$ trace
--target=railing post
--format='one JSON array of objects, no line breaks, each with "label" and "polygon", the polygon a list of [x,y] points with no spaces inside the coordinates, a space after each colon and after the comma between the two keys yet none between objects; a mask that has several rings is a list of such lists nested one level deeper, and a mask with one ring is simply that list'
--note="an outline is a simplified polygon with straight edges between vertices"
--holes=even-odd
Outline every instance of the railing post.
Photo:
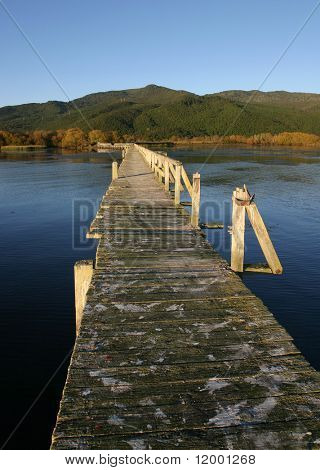
[{"label": "railing post", "polygon": [[233,196],[232,201],[233,201],[232,222],[232,230],[231,253],[231,270],[238,272],[243,272],[244,262],[244,245],[245,223],[245,207],[237,204],[239,188],[237,190],[233,192]]},{"label": "railing post", "polygon": [[199,226],[199,222],[200,200],[200,175],[197,171],[197,173],[193,174],[192,198],[192,204],[191,221],[191,225],[196,228],[200,227]]},{"label": "railing post", "polygon": [[155,175],[159,180],[159,174],[158,170],[159,168],[159,164],[157,155],[155,155]]},{"label": "railing post", "polygon": [[165,191],[169,192],[170,188],[170,180],[169,167],[169,163],[167,159],[165,159],[164,165],[164,169],[165,187]]},{"label": "railing post", "polygon": [[161,184],[163,183],[163,177],[161,173],[163,171],[162,168],[162,160],[158,158],[158,179]]},{"label": "railing post", "polygon": [[153,170],[155,174],[156,177],[157,175],[157,160],[155,155],[153,158]]},{"label": "railing post", "polygon": [[178,205],[180,204],[180,195],[181,177],[181,170],[182,164],[180,163],[175,165],[175,204]]},{"label": "railing post", "polygon": [[117,179],[118,177],[118,164],[115,160],[112,164],[112,181]]}]

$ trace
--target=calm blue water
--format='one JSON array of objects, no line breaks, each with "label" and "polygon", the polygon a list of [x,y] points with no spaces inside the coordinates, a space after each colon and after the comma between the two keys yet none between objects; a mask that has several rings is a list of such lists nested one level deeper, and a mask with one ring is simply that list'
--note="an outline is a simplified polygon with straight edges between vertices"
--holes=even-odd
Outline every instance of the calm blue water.
[{"label": "calm blue water", "polygon": [[[77,259],[93,258],[95,253],[95,241],[89,240],[79,248],[78,229],[80,223],[88,226],[88,219],[93,217],[97,200],[101,198],[110,182],[111,168],[111,158],[100,154],[66,156],[41,154],[10,156],[5,158],[0,153],[0,217],[1,223],[0,246],[0,281],[1,289],[0,342],[1,364],[0,385],[2,405],[0,443],[4,443],[63,360],[66,361],[7,444],[6,448],[31,449],[48,448],[68,365],[69,354],[74,341],[73,265]],[[88,214],[80,214],[76,207],[73,219],[73,201],[78,202],[80,197]]]},{"label": "calm blue water", "polygon": [[[79,240],[79,226],[86,227],[95,213],[97,201],[101,198],[110,181],[112,158],[103,154],[54,155],[41,153],[5,156],[0,155],[0,281],[1,285],[0,346],[2,360],[1,395],[3,406],[1,418],[1,440],[2,446],[13,432],[6,448],[29,449],[48,448],[66,375],[69,356],[74,340],[73,266],[76,260],[94,257],[96,242]],[[182,160],[188,173],[200,171],[202,196],[201,222],[223,221],[226,229],[207,231],[208,238],[225,258],[230,258],[230,236],[227,231],[230,219],[232,189],[244,183],[256,194],[256,201],[284,267],[284,274],[280,276],[249,274],[243,276],[244,281],[265,303],[294,338],[297,345],[312,364],[320,370],[320,288],[320,218],[320,154],[314,151],[233,147],[225,147],[212,154],[212,149],[192,147],[169,151],[169,155]],[[249,225],[246,231],[246,262],[259,262],[264,260]],[[56,370],[56,374],[48,385],[48,381]],[[35,399],[36,405],[28,412]],[[64,358],[66,362],[57,370]],[[48,386],[41,396],[41,390]]]}]

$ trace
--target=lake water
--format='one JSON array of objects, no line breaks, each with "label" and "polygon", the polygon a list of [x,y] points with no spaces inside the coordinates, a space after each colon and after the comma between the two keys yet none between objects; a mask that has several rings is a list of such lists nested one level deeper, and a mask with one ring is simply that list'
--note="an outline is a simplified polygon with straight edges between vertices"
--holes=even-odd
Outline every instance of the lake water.
[{"label": "lake water", "polygon": [[[110,182],[112,157],[105,154],[88,154],[66,155],[39,152],[32,154],[0,155],[0,214],[1,220],[0,255],[1,308],[0,323],[2,370],[0,381],[2,404],[0,441],[6,448],[27,449],[48,448],[75,336],[73,278],[73,265],[77,259],[93,259],[95,252],[95,240],[84,242],[79,239],[79,226],[86,227],[94,214],[98,203]],[[294,338],[296,344],[313,366],[320,370],[320,268],[320,196],[320,152],[311,150],[226,147],[216,150],[206,147],[168,149],[169,156],[182,160],[189,175],[197,171],[201,172],[201,222],[224,221],[224,230],[207,230],[208,238],[225,258],[230,259],[230,236],[226,228],[231,224],[231,195],[236,186],[246,184],[250,192],[256,194],[256,201],[284,267],[284,274],[280,276],[247,273],[242,276],[248,287],[259,296]],[[263,256],[249,224],[246,228],[246,262],[263,262]],[[77,210],[81,201],[82,211]]]}]

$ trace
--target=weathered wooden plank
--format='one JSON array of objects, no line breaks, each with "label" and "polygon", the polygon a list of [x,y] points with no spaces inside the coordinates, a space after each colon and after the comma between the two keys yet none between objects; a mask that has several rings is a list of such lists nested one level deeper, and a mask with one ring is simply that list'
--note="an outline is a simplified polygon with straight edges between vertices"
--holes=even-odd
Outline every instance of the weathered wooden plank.
[{"label": "weathered wooden plank", "polygon": [[[66,416],[60,424],[57,433],[57,437],[84,435],[91,435],[98,429],[103,430],[104,435],[129,434],[138,429],[142,432],[147,432],[151,430],[155,432],[174,430],[178,428],[200,428],[204,429],[238,427],[244,423],[257,426],[268,423],[287,422],[292,422],[300,423],[304,420],[320,418],[319,403],[320,399],[313,396],[304,395],[300,397],[295,395],[261,398],[242,400],[237,407],[233,407],[228,401],[219,400],[206,403],[200,410],[196,403],[189,403],[181,400],[177,404],[158,407],[151,405],[129,410],[120,407],[115,410],[116,407],[106,409],[102,412],[98,409],[92,410],[90,417],[83,409],[82,413],[78,410],[78,416]],[[118,403],[121,405],[121,398]]]},{"label": "weathered wooden plank", "polygon": [[206,429],[200,428],[184,428],[171,431],[155,432],[151,430],[146,433],[133,432],[129,434],[119,434],[111,436],[103,434],[103,431],[90,436],[86,435],[70,436],[55,438],[54,443],[54,448],[62,450],[73,449],[99,449],[144,450],[157,449],[161,450],[218,449],[240,449],[244,450],[259,449],[295,450],[300,449],[320,449],[320,435],[317,423],[313,419],[298,421],[288,421],[284,427],[283,422],[262,423],[257,434],[257,425],[248,425],[235,427]]}]

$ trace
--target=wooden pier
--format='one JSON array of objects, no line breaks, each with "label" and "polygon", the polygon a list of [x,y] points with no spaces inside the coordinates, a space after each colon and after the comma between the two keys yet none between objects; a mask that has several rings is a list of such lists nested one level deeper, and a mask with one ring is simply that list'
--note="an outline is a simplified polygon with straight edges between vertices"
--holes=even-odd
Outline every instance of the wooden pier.
[{"label": "wooden pier", "polygon": [[[77,269],[85,273],[88,290],[82,288],[82,301],[78,302],[78,322],[85,304],[52,441],[53,449],[320,449],[320,375],[305,360],[286,331],[280,326],[272,314],[211,247],[197,227],[200,187],[197,175],[190,183],[181,163],[136,145],[132,145],[125,150],[125,157],[109,188],[88,234],[100,239],[93,268],[88,262],[85,270]],[[180,204],[180,193],[183,183],[192,196],[192,218]],[[173,184],[175,188],[174,199],[169,191]]]}]

